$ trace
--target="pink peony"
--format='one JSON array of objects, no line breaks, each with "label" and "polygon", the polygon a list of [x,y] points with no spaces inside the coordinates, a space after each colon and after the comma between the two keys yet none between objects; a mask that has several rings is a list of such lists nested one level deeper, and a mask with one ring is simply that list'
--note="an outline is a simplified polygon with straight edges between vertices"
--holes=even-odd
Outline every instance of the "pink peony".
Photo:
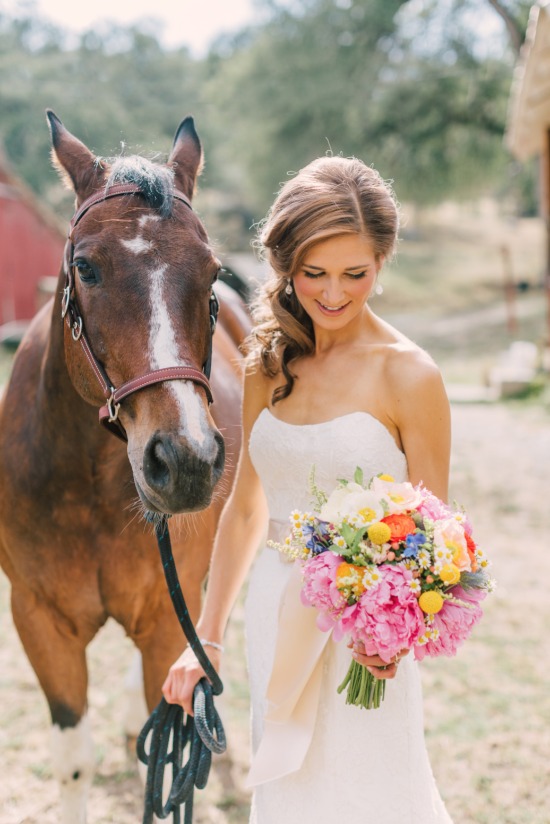
[{"label": "pink peony", "polygon": [[422,503],[417,507],[421,515],[429,518],[434,521],[445,520],[452,516],[452,510],[442,501],[438,497],[434,495],[427,489],[422,489]]},{"label": "pink peony", "polygon": [[382,582],[366,590],[357,605],[349,611],[345,609],[339,623],[342,633],[350,633],[353,639],[362,641],[367,655],[378,655],[388,664],[401,650],[410,648],[424,631],[424,623],[423,614],[418,605],[417,599],[410,587],[413,573],[401,566],[389,565],[380,565],[379,570],[382,575]]},{"label": "pink peony", "polygon": [[450,657],[455,655],[458,648],[471,633],[473,628],[482,616],[482,610],[479,604],[486,596],[486,591],[479,589],[470,589],[464,590],[461,586],[457,586],[448,591],[452,596],[470,604],[470,608],[446,601],[440,612],[435,615],[433,627],[439,631],[439,637],[434,640],[430,640],[427,644],[414,646],[415,660],[421,660],[427,655],[433,657],[444,655]]},{"label": "pink peony", "polygon": [[318,627],[323,631],[327,631],[333,628],[339,615],[347,604],[346,600],[336,587],[336,571],[342,561],[341,557],[330,551],[326,551],[306,561],[302,568],[303,584],[301,591],[301,600],[304,605],[316,607],[319,612],[316,622]]}]

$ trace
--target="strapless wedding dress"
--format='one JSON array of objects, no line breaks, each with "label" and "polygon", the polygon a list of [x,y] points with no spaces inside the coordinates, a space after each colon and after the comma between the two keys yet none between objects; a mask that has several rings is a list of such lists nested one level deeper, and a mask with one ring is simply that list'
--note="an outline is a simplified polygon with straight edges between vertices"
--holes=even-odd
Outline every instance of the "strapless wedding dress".
[{"label": "strapless wedding dress", "polygon": [[[385,699],[380,709],[366,710],[344,704],[346,695],[335,692],[351,661],[347,644],[321,639],[319,690],[310,709],[311,729],[307,745],[300,744],[305,753],[297,769],[293,749],[297,738],[281,724],[275,725],[276,738],[269,745],[274,767],[255,769],[253,755],[251,775],[254,786],[250,824],[452,824],[436,787],[425,746],[421,687],[418,667],[411,655],[401,660],[396,678],[387,682]],[[288,514],[294,509],[311,509],[308,479],[313,464],[318,487],[330,493],[340,477],[352,478],[357,465],[363,469],[365,478],[383,472],[399,480],[407,480],[407,461],[387,429],[377,419],[365,412],[351,413],[323,423],[304,425],[285,424],[265,408],[254,423],[249,445],[251,458],[263,485],[269,505],[272,535],[279,538],[288,531]],[[268,704],[266,697],[276,657],[281,655],[278,637],[286,608],[284,594],[295,566],[268,546],[260,554],[251,573],[245,611],[245,616],[252,710],[252,753],[265,744]],[[303,698],[309,700],[307,689]]]}]

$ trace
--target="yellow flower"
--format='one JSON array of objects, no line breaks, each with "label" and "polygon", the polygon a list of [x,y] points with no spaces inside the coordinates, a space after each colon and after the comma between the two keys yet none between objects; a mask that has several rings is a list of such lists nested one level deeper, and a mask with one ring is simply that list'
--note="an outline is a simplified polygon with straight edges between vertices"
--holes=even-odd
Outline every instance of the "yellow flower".
[{"label": "yellow flower", "polygon": [[444,583],[451,585],[458,583],[460,579],[460,571],[455,564],[451,563],[452,564],[447,564],[442,567],[439,573],[439,576]]},{"label": "yellow flower", "polygon": [[386,523],[378,522],[369,527],[367,534],[370,541],[374,544],[381,545],[389,541],[391,534],[391,529]]},{"label": "yellow flower", "polygon": [[425,591],[420,597],[418,603],[423,612],[430,615],[438,613],[442,608],[444,601],[440,593],[433,591]]},{"label": "yellow flower", "polygon": [[382,474],[378,476],[381,480],[389,482],[393,482],[395,481],[394,477],[388,474]]},{"label": "yellow flower", "polygon": [[372,521],[373,519],[377,517],[377,514],[372,508],[366,507],[359,510],[358,511],[359,516],[366,522]]}]

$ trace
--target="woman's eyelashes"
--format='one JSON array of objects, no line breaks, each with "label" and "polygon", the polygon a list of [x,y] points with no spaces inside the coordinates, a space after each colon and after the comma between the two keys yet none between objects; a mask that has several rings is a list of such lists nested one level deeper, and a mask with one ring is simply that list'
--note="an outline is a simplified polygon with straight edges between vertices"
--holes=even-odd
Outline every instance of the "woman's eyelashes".
[{"label": "woman's eyelashes", "polygon": [[[367,271],[365,270],[359,272],[344,272],[344,275],[354,280],[359,280],[367,275]],[[312,272],[304,269],[303,272],[306,277],[313,279],[317,279],[324,276],[327,273],[323,272]]]}]

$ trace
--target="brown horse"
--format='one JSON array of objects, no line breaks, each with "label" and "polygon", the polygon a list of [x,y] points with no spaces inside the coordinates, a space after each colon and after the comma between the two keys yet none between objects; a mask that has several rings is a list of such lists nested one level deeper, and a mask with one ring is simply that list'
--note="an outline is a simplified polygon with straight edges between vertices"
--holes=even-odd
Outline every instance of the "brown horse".
[{"label": "brown horse", "polygon": [[[87,718],[86,647],[110,615],[118,621],[141,651],[146,699],[150,710],[157,704],[168,668],[183,646],[183,638],[167,593],[151,527],[142,520],[145,513],[188,513],[173,518],[173,551],[191,613],[196,615],[218,516],[231,484],[240,438],[240,377],[238,344],[246,332],[241,302],[228,287],[220,288],[221,308],[214,344],[212,376],[213,407],[208,408],[208,381],[201,382],[201,368],[208,358],[212,288],[220,265],[209,245],[204,228],[190,205],[203,154],[191,117],[180,124],[167,165],[155,164],[136,156],[108,161],[95,156],[49,111],[54,160],[75,191],[77,208],[55,299],[36,316],[19,349],[0,410],[0,563],[11,581],[13,619],[48,702],[52,718],[54,773],[61,783],[62,824],[79,824],[86,821],[85,802],[94,764]],[[106,393],[96,369],[115,387],[152,372],[159,381],[172,366],[181,369],[177,380],[156,382],[108,406],[111,422],[120,424],[127,437],[127,445],[98,424],[98,407],[106,404]],[[91,359],[81,342],[88,342]],[[223,434],[227,451],[225,471]]]}]

